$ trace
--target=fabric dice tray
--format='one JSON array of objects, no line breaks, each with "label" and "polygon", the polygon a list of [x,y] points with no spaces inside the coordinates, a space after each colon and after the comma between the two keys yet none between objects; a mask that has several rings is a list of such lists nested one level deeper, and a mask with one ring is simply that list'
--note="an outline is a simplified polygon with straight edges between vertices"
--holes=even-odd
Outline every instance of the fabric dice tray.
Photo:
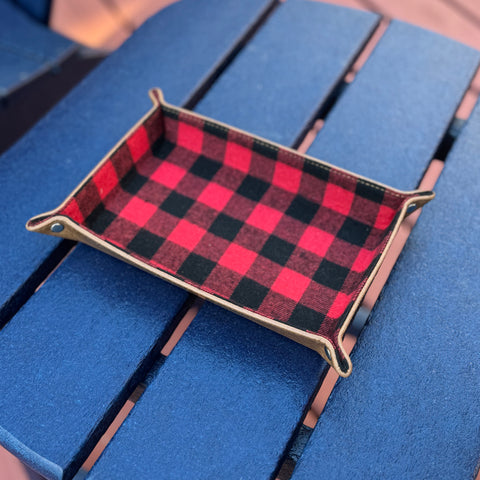
[{"label": "fabric dice tray", "polygon": [[57,209],[32,218],[26,226],[30,230],[84,242],[267,327],[317,351],[344,377],[351,373],[351,362],[342,345],[345,332],[377,271],[404,217],[433,198],[433,192],[402,192],[361,177],[237,129],[165,103],[159,89],[149,92],[155,106],[127,134]]}]

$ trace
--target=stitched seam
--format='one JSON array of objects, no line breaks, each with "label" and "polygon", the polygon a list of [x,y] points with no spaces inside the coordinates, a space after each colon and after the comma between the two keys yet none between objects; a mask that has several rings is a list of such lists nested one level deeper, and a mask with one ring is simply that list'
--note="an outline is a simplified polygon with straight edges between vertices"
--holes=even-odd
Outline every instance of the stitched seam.
[{"label": "stitched seam", "polygon": [[[295,161],[302,161],[310,165],[324,170],[328,172],[334,170],[336,174],[345,178],[353,179],[360,183],[385,193],[385,194],[399,198],[407,198],[403,195],[389,190],[357,177],[338,170],[334,167],[328,167],[304,157],[300,154],[295,154],[286,150],[281,150],[285,155]],[[249,136],[237,130],[231,130],[225,127],[221,125],[218,125],[212,122],[208,122],[214,127],[222,131],[227,133],[231,131],[238,135],[245,140],[249,140]],[[181,112],[183,116],[187,117],[196,126],[201,127],[203,123],[203,120],[198,118],[191,114],[185,112]],[[260,139],[254,138],[257,142],[271,150],[277,152],[278,148],[271,145]],[[175,110],[164,107],[168,111],[175,112]]]}]

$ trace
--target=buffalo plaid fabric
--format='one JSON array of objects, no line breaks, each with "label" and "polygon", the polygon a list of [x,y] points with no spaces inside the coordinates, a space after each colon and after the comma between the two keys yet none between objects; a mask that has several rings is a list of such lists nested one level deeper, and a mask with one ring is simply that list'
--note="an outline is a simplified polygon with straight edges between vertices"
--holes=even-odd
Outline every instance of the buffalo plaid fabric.
[{"label": "buffalo plaid fabric", "polygon": [[176,109],[162,105],[95,171],[59,213],[67,216],[99,237],[146,263],[187,283],[248,310],[297,328],[323,336],[337,346],[338,331],[376,263],[391,233],[400,209],[408,196],[365,181],[345,172],[307,159],[291,152]]}]

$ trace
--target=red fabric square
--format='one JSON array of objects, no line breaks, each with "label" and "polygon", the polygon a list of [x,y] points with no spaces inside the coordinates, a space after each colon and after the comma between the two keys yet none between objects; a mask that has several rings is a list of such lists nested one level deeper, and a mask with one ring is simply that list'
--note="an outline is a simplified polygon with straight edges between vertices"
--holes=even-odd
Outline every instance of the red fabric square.
[{"label": "red fabric square", "polygon": [[185,220],[181,220],[169,236],[168,239],[169,241],[186,248],[191,251],[192,251],[206,232],[204,229]]},{"label": "red fabric square", "polygon": [[328,317],[335,319],[339,318],[343,314],[351,299],[350,296],[343,293],[338,293],[333,303],[328,312]]},{"label": "red fabric square", "polygon": [[202,153],[203,135],[204,135],[202,130],[198,128],[180,121],[179,120],[178,127],[178,131],[177,144],[191,151],[198,153]]},{"label": "red fabric square", "polygon": [[282,213],[265,205],[258,203],[246,221],[249,224],[266,231],[272,233],[282,217]]},{"label": "red fabric square", "polygon": [[107,163],[94,175],[93,180],[94,181],[101,199],[103,200],[119,182],[116,172],[111,162],[107,160]]},{"label": "red fabric square", "polygon": [[323,200],[323,206],[327,207],[344,215],[348,215],[352,203],[354,198],[354,193],[350,191],[344,189],[334,184],[329,183],[326,188]]},{"label": "red fabric square", "polygon": [[352,266],[352,270],[358,272],[363,272],[368,268],[372,261],[375,255],[375,251],[372,251],[362,248],[358,254]]},{"label": "red fabric square", "polygon": [[129,148],[133,161],[136,162],[149,150],[150,146],[149,140],[147,134],[145,127],[141,126],[134,132],[126,142]]},{"label": "red fabric square", "polygon": [[168,187],[174,189],[186,173],[186,170],[171,163],[164,160],[161,164],[152,175],[150,178],[155,181]]},{"label": "red fabric square", "polygon": [[241,274],[246,274],[250,267],[256,259],[257,255],[256,253],[249,250],[238,245],[232,243],[227,249],[219,261],[219,264],[224,266],[232,270]]},{"label": "red fabric square", "polygon": [[390,224],[395,216],[396,211],[391,208],[384,205],[381,205],[375,222],[374,227],[380,229],[386,229]]},{"label": "red fabric square", "polygon": [[84,222],[84,217],[81,212],[76,199],[74,197],[67,205],[63,211],[61,213],[71,218],[76,222],[80,224]]},{"label": "red fabric square", "polygon": [[308,226],[299,241],[298,245],[302,248],[309,251],[314,253],[321,257],[325,257],[326,254],[330,246],[335,238],[335,236],[327,232],[312,226]]},{"label": "red fabric square", "polygon": [[198,198],[198,202],[199,201],[219,211],[223,210],[232,196],[233,195],[233,191],[223,187],[211,181],[203,191]]},{"label": "red fabric square", "polygon": [[250,149],[244,147],[234,142],[228,141],[226,147],[224,164],[236,169],[246,173],[249,172],[252,153]]},{"label": "red fabric square", "polygon": [[147,222],[157,210],[157,207],[149,203],[144,201],[137,197],[133,197],[127,205],[123,209],[120,213],[120,216],[127,219],[136,224],[140,226],[144,226]]},{"label": "red fabric square", "polygon": [[300,300],[311,281],[310,279],[294,271],[287,268],[283,268],[272,286],[272,290],[273,290],[281,294],[298,302]]},{"label": "red fabric square", "polygon": [[298,169],[292,167],[284,163],[280,162],[276,162],[274,174],[273,178],[272,183],[277,186],[293,193],[297,193],[299,189],[300,185],[301,178],[302,172]]}]

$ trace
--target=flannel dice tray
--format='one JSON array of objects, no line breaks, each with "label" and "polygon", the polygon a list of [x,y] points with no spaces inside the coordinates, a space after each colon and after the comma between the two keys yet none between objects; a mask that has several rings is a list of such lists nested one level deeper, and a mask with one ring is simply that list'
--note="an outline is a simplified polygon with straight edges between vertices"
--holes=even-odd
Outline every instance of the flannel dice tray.
[{"label": "flannel dice tray", "polygon": [[27,229],[84,242],[267,327],[317,351],[344,377],[351,373],[351,362],[342,345],[345,332],[377,271],[404,217],[433,198],[433,192],[401,192],[189,111],[166,104],[159,89],[149,92],[155,106],[127,134],[58,208],[28,220]]}]

